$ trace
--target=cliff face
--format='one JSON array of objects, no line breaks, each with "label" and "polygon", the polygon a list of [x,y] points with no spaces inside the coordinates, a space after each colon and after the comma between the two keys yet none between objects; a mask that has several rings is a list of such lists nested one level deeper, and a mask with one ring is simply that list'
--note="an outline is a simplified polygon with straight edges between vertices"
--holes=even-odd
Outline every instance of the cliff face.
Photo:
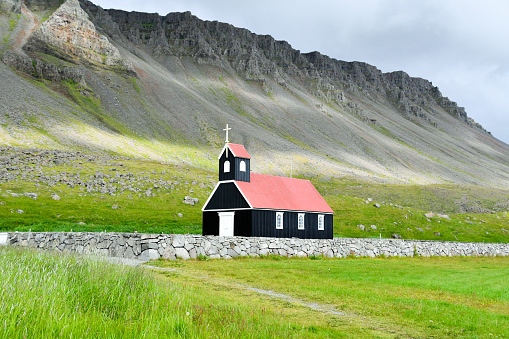
[{"label": "cliff face", "polygon": [[79,58],[99,64],[103,64],[107,66],[121,66],[128,67],[124,63],[117,48],[112,45],[106,36],[97,33],[95,26],[89,19],[87,14],[82,9],[78,0],[67,0],[50,16],[48,20],[43,22],[40,26],[31,36],[25,48],[28,50],[41,51],[45,51],[51,54],[51,51],[56,49],[59,53],[63,53],[73,58]]},{"label": "cliff face", "polygon": [[345,101],[343,91],[355,92],[359,91],[370,97],[389,101],[407,118],[416,119],[436,125],[434,117],[437,113],[437,106],[442,108],[457,119],[471,126],[484,130],[481,126],[468,117],[464,109],[441,94],[438,88],[425,79],[411,77],[404,72],[383,73],[375,67],[366,63],[339,61],[316,52],[303,54],[293,48],[285,41],[278,41],[267,35],[261,36],[225,23],[204,21],[188,13],[171,13],[163,17],[156,14],[152,14],[111,10],[104,11],[86,0],[82,6],[93,15],[103,17],[107,14],[116,25],[114,30],[119,31],[132,43],[145,47],[156,57],[170,56],[183,57],[192,57],[198,63],[210,64],[220,67],[231,67],[244,76],[246,80],[263,81],[267,76],[283,86],[292,77],[308,82],[308,87],[318,97],[338,103]]},{"label": "cliff face", "polygon": [[288,43],[224,23],[203,21],[187,12],[165,15],[105,10],[85,0],[5,0],[0,3],[0,49],[3,61],[0,66],[0,144],[79,149],[127,154],[214,168],[217,149],[222,147],[221,131],[226,123],[234,127],[232,141],[245,144],[257,161],[253,163],[253,170],[283,175],[288,174],[292,157],[295,171],[307,175],[352,175],[378,181],[433,183],[451,182],[509,187],[509,146],[497,140],[466,115],[465,110],[446,97],[428,80],[411,77],[403,71],[383,73],[374,66],[365,63],[340,61],[316,52],[302,53]]}]

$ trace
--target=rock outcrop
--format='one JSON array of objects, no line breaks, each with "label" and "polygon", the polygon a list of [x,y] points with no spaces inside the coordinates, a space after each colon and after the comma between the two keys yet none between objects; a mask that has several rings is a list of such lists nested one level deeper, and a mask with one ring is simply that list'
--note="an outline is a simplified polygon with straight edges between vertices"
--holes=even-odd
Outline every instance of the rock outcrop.
[{"label": "rock outcrop", "polygon": [[84,86],[86,86],[85,75],[85,69],[80,67],[60,67],[52,63],[45,62],[38,59],[33,59],[23,54],[19,54],[12,51],[5,51],[3,58],[3,62],[10,67],[36,78],[59,82],[69,80],[77,84]]},{"label": "rock outcrop", "polygon": [[33,33],[25,47],[26,50],[41,52],[48,54],[54,55],[68,61],[74,62],[76,58],[101,65],[112,66],[118,66],[130,69],[131,67],[124,62],[117,48],[110,43],[107,37],[98,33],[94,25],[89,19],[87,13],[81,9],[80,5],[78,0],[67,0]]}]

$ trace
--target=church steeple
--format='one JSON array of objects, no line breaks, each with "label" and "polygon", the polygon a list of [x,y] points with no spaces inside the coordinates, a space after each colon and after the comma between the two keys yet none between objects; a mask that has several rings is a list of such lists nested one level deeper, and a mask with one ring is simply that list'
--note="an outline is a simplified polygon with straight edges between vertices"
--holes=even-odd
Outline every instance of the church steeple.
[{"label": "church steeple", "polygon": [[227,124],[225,129],[223,129],[226,133],[225,145],[219,156],[219,181],[234,180],[239,181],[250,182],[250,161],[251,157],[244,147],[243,145],[229,143],[228,135],[228,131],[232,129]]}]

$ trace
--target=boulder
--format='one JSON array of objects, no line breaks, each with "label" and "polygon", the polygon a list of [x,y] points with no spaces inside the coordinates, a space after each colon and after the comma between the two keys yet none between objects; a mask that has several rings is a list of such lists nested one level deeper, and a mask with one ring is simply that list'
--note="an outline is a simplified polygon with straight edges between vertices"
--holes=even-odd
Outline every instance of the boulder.
[{"label": "boulder", "polygon": [[199,199],[197,198],[193,198],[189,196],[185,196],[185,198],[183,202],[183,203],[188,204],[192,206],[193,206],[198,203],[199,203]]}]

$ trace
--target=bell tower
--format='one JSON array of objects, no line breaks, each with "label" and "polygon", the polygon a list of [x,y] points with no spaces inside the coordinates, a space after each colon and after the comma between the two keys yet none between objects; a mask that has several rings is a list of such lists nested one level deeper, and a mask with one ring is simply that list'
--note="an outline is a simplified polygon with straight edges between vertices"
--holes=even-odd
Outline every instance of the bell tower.
[{"label": "bell tower", "polygon": [[251,157],[244,147],[243,145],[229,143],[228,135],[228,131],[232,129],[227,124],[225,129],[223,129],[226,133],[225,145],[219,156],[219,181],[235,180],[238,181],[250,182],[250,161]]}]

